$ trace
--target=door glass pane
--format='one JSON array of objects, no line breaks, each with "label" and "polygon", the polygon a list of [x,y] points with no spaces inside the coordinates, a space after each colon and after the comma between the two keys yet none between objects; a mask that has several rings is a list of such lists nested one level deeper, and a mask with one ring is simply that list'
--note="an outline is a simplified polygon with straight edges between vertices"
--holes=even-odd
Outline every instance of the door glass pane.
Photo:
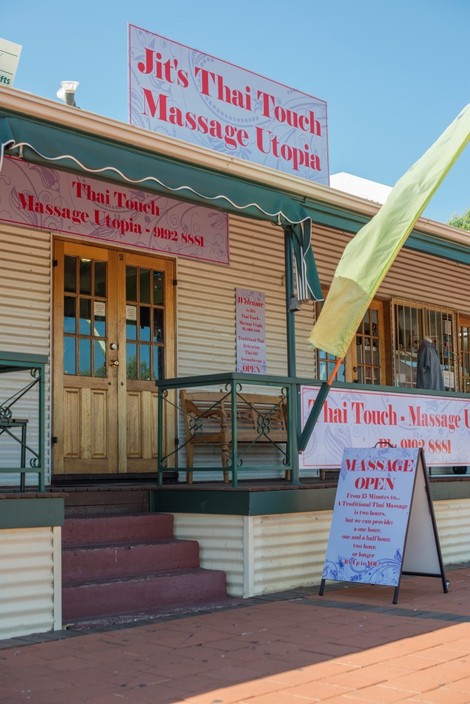
[{"label": "door glass pane", "polygon": [[139,377],[142,380],[150,380],[151,378],[150,356],[150,352],[151,348],[149,345],[140,345],[140,354]]},{"label": "door glass pane", "polygon": [[76,363],[75,342],[75,338],[71,337],[64,337],[64,374],[76,375]]},{"label": "door glass pane", "polygon": [[159,309],[154,309],[154,328],[153,341],[160,343],[164,341],[164,327],[163,322],[164,318],[164,314],[163,310]]},{"label": "door glass pane", "polygon": [[164,291],[164,276],[162,272],[156,271],[152,272],[153,286],[153,303],[156,305],[163,305],[164,299],[163,293]]},{"label": "door glass pane", "polygon": [[127,301],[135,302],[137,299],[137,271],[135,267],[127,266],[126,269],[126,297]]},{"label": "door glass pane", "polygon": [[137,340],[137,325],[136,316],[137,312],[135,306],[127,306],[126,321],[126,335],[127,339],[132,340]]},{"label": "door glass pane", "polygon": [[75,334],[76,330],[76,314],[75,309],[76,301],[75,297],[65,296],[64,299],[64,332],[66,333]]},{"label": "door glass pane", "polygon": [[143,303],[150,303],[150,273],[148,269],[140,269],[140,301]]},{"label": "door glass pane", "polygon": [[91,259],[80,259],[80,294],[91,294]]},{"label": "door glass pane", "polygon": [[106,377],[106,352],[105,345],[104,341],[99,340],[95,340],[94,345],[94,377]]},{"label": "door glass pane", "polygon": [[154,347],[154,379],[156,380],[164,378],[164,347]]},{"label": "door glass pane", "polygon": [[136,344],[127,343],[126,350],[126,373],[127,379],[137,379],[137,348]]},{"label": "door glass pane", "polygon": [[86,299],[80,298],[80,310],[79,333],[82,335],[91,335],[91,303],[90,299]]},{"label": "door glass pane", "polygon": [[152,380],[160,377],[163,373],[163,352],[158,352],[158,346],[162,346],[165,340],[164,327],[165,321],[163,304],[164,300],[164,273],[146,268],[127,266],[126,271],[126,330],[127,352],[127,379]]},{"label": "door glass pane", "polygon": [[79,339],[79,375],[84,376],[91,376],[91,340],[87,339]]},{"label": "door glass pane", "polygon": [[140,309],[140,340],[146,342],[150,341],[150,307],[142,306]]},{"label": "door glass pane", "polygon": [[106,297],[106,262],[96,261],[95,264],[95,278],[94,295],[98,297]]},{"label": "door glass pane", "polygon": [[64,290],[68,292],[76,292],[76,257],[72,256],[64,256]]},{"label": "door glass pane", "polygon": [[106,298],[107,288],[107,262],[88,258],[64,255],[64,288],[69,289],[79,288],[80,296],[64,295],[64,373],[69,374],[101,377],[106,376],[107,317],[108,305]]},{"label": "door glass pane", "polygon": [[105,315],[97,314],[97,310],[101,313],[102,310],[105,314],[106,308],[104,308],[100,301],[97,305],[95,301],[95,311],[94,320],[93,335],[99,337],[105,337],[106,333],[106,319]]}]

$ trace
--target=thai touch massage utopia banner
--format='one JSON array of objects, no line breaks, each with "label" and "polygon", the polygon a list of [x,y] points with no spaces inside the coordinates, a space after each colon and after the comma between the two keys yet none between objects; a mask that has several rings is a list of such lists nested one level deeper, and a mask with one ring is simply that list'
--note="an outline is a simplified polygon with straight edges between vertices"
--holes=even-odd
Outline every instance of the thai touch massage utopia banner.
[{"label": "thai touch massage utopia banner", "polygon": [[223,153],[260,164],[316,182],[329,185],[327,131],[327,106],[324,101],[132,25],[129,25],[129,62],[130,124],[174,137]]},{"label": "thai touch massage utopia banner", "polygon": [[[396,391],[379,391],[338,387],[330,390],[312,434],[300,461],[302,468],[336,468],[341,466],[343,452],[347,448],[369,448],[377,445],[401,448],[423,449],[428,466],[450,466],[470,464],[470,446],[468,441],[470,428],[470,402],[468,398],[437,396],[429,394],[413,394]],[[305,423],[319,390],[318,386],[301,386],[301,408],[302,424]]]},{"label": "thai touch massage utopia banner", "polygon": [[229,264],[228,216],[218,211],[117,184],[28,163],[12,157],[5,157],[0,174],[0,183],[3,190],[0,205],[0,222],[9,222],[43,230],[59,232],[128,247],[223,264]]}]

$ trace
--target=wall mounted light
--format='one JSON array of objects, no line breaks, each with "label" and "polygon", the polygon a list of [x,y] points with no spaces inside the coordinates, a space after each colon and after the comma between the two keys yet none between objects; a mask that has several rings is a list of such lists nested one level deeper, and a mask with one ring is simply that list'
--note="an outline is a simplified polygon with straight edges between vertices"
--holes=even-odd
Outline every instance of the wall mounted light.
[{"label": "wall mounted light", "polygon": [[77,107],[75,100],[75,93],[79,85],[79,81],[62,81],[61,86],[57,92],[57,97],[62,100],[68,105],[73,107]]}]

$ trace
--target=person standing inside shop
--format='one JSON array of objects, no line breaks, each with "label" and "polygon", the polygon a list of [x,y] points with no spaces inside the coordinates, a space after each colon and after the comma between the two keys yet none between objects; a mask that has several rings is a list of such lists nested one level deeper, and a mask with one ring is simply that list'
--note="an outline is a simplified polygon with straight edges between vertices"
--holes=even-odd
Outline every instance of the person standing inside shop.
[{"label": "person standing inside shop", "polygon": [[[431,338],[424,337],[419,347],[417,355],[417,368],[416,387],[423,389],[445,390],[445,386],[438,353],[436,348]],[[454,466],[452,471],[456,474],[464,474],[468,471],[466,466]]]},{"label": "person standing inside shop", "polygon": [[418,349],[417,356],[417,368],[416,387],[423,389],[445,390],[445,386],[438,353],[432,339],[428,337],[424,337]]}]

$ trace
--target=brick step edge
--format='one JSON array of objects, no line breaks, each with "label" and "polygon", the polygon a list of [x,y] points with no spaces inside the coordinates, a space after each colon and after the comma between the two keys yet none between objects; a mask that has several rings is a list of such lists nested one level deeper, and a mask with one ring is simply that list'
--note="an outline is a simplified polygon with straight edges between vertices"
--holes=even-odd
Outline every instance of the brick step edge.
[{"label": "brick step edge", "polygon": [[216,570],[206,570],[201,568],[174,572],[165,572],[148,575],[138,578],[103,580],[75,585],[63,585],[62,596],[63,620],[93,618],[123,614],[129,614],[180,606],[192,606],[226,599],[226,576],[224,572]]},{"label": "brick step edge", "polygon": [[136,543],[113,546],[89,546],[65,549],[62,553],[62,575],[63,583],[78,583],[90,581],[107,580],[117,577],[130,578],[157,572],[168,572],[200,568],[199,553],[199,545],[197,541],[183,540],[167,540],[153,543]]},{"label": "brick step edge", "polygon": [[66,518],[62,530],[62,544],[64,548],[75,547],[97,544],[113,544],[117,542],[150,541],[173,537],[173,530],[174,520],[172,514],[147,513],[143,514],[96,516],[76,517]]}]

